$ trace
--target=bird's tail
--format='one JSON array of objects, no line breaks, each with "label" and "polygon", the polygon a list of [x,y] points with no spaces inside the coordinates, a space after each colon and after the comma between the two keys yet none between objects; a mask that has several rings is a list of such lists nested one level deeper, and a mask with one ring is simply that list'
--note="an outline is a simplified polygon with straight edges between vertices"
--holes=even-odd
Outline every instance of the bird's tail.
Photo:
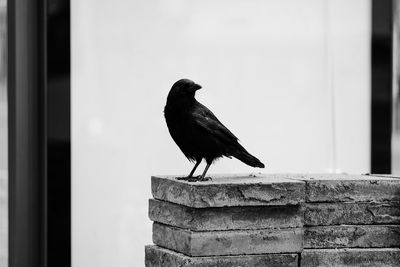
[{"label": "bird's tail", "polygon": [[261,161],[249,153],[242,147],[240,146],[243,149],[235,149],[231,155],[244,163],[248,165],[253,167],[264,168],[265,166]]}]

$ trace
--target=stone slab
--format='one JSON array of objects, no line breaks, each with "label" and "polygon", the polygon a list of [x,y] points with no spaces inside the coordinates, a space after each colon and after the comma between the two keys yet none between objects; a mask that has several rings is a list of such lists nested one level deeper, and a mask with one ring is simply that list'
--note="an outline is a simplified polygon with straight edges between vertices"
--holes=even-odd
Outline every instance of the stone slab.
[{"label": "stone slab", "polygon": [[400,266],[400,249],[396,248],[388,248],[378,249],[373,249],[304,249],[301,255],[301,261],[300,266],[305,267],[396,267]]},{"label": "stone slab", "polygon": [[196,231],[234,230],[241,229],[264,229],[294,228],[303,226],[303,210],[299,205],[277,206],[259,206],[237,207],[200,208],[194,208],[153,199],[149,199],[149,216],[152,221],[160,222],[160,223]]},{"label": "stone slab", "polygon": [[197,232],[156,223],[153,223],[153,243],[162,247],[177,251],[189,256],[205,256],[228,255],[254,254],[275,253],[293,253],[302,251],[303,235],[303,228],[296,228],[276,230],[271,229],[251,230],[219,231]]},{"label": "stone slab", "polygon": [[368,225],[348,226],[339,225],[341,226],[324,226],[306,227],[304,230],[304,248],[387,248],[400,246],[400,225]]},{"label": "stone slab", "polygon": [[388,202],[384,203],[306,203],[304,210],[304,225],[308,226],[329,225],[338,225],[345,224],[349,225],[376,224],[400,224],[400,202]]},{"label": "stone slab", "polygon": [[196,208],[231,206],[254,206],[277,205],[296,205],[304,202],[305,182],[285,178],[281,175],[270,175],[252,174],[250,175],[212,175],[212,181],[200,182],[192,182],[177,180],[175,176],[152,176],[152,193],[154,198],[157,199]]},{"label": "stone slab", "polygon": [[306,184],[306,202],[383,202],[400,201],[400,179],[388,177],[368,175],[333,174],[308,174],[306,175],[294,175],[287,177],[292,179],[304,181]]},{"label": "stone slab", "polygon": [[252,267],[256,266],[263,267],[298,267],[298,254],[274,254],[252,255],[228,256],[200,257],[190,257],[183,254],[153,245],[145,246],[145,267],[175,267],[179,266],[182,267]]},{"label": "stone slab", "polygon": [[364,174],[367,175],[382,177],[386,177],[400,179],[400,176],[399,175],[389,174]]}]

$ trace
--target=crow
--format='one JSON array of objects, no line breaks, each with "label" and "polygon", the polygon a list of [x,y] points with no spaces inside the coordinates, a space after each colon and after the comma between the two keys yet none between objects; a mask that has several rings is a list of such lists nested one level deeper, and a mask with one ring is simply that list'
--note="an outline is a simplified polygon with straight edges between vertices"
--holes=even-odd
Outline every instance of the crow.
[{"label": "crow", "polygon": [[[254,167],[265,168],[264,164],[258,159],[247,152],[244,147],[238,143],[238,138],[220,122],[214,114],[210,110],[195,99],[195,92],[203,87],[188,79],[181,79],[174,83],[168,95],[164,113],[168,129],[172,138],[189,161],[196,162],[193,168],[188,176],[180,179],[192,181],[200,181],[209,180],[205,176],[211,164],[217,159],[224,156],[229,158],[234,157],[248,165]],[[194,178],[193,175],[196,169],[204,158],[207,164],[205,169],[201,176]]]}]

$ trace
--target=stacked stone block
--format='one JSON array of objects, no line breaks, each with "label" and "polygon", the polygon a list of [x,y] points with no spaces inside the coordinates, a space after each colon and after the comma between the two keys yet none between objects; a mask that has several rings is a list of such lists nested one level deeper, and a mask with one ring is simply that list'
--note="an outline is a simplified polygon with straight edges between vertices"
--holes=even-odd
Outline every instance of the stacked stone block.
[{"label": "stacked stone block", "polygon": [[312,175],[299,178],[306,183],[306,188],[304,222],[304,249],[301,255],[301,266],[400,266],[400,210],[400,179],[367,175]]},{"label": "stacked stone block", "polygon": [[400,208],[398,204],[400,200],[400,180],[388,177],[337,175],[282,175],[218,176],[207,182],[187,182],[171,177],[152,177],[152,192],[154,199],[149,199],[149,216],[153,223],[153,245],[146,247],[146,266],[326,266],[400,266],[400,252],[398,248],[400,244]]}]

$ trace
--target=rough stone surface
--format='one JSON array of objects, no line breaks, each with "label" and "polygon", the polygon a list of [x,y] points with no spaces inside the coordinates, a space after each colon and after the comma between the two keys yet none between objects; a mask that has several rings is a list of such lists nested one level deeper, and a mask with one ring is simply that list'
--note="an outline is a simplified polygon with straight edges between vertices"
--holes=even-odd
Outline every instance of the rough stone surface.
[{"label": "rough stone surface", "polygon": [[294,228],[303,226],[303,211],[299,205],[277,206],[260,206],[238,207],[199,208],[193,208],[168,202],[151,199],[149,201],[149,216],[151,220],[165,224],[196,231],[230,230],[243,229],[285,228]]},{"label": "rough stone surface", "polygon": [[200,182],[189,182],[175,179],[176,177],[167,176],[159,177],[152,176],[152,193],[154,198],[175,203],[197,208],[231,206],[253,206],[276,205],[295,205],[304,202],[304,192],[305,186],[304,182],[285,178],[281,175],[231,175],[227,176],[213,176],[212,181]]},{"label": "rough stone surface", "polygon": [[400,246],[400,225],[372,225],[344,226],[340,226],[324,226],[306,227],[304,230],[304,248],[387,248]]},{"label": "rough stone surface", "polygon": [[153,243],[162,247],[177,251],[189,256],[203,256],[226,255],[256,254],[273,253],[289,253],[300,252],[302,248],[303,230],[300,228],[296,228],[276,230],[269,229],[253,230],[219,231],[197,232],[160,224],[154,222],[153,227]]},{"label": "rough stone surface", "polygon": [[380,177],[386,177],[400,179],[400,176],[391,174],[366,174],[368,175]]},{"label": "rough stone surface", "polygon": [[[309,174],[279,174],[281,175],[213,176],[213,181],[203,182],[192,182],[180,181],[173,177],[152,177],[152,192],[155,199],[149,200],[149,216],[153,221],[153,241],[157,246],[146,247],[146,266],[297,266],[300,260],[302,266],[333,266],[337,267],[346,266],[384,266],[400,266],[400,179],[383,175]],[[304,246],[304,251],[298,260],[296,254],[303,250]],[[301,212],[304,212],[304,229],[302,219]]]},{"label": "rough stone surface", "polygon": [[304,225],[308,226],[329,225],[338,225],[345,224],[349,225],[376,224],[400,224],[400,202],[388,202],[386,203],[309,203],[305,204],[304,215]]},{"label": "rough stone surface", "polygon": [[386,248],[382,249],[305,249],[301,255],[301,262],[300,266],[305,267],[396,267],[400,266],[400,249],[396,248]]},{"label": "rough stone surface", "polygon": [[252,255],[229,256],[207,257],[190,257],[174,251],[156,246],[145,246],[145,267],[178,267],[176,266],[184,267],[298,267],[298,254],[274,254]]},{"label": "rough stone surface", "polygon": [[306,202],[385,202],[400,201],[400,179],[388,177],[368,175],[331,174],[308,174],[306,175],[294,175],[289,177],[293,179],[304,181],[306,184],[306,196],[305,198]]}]

